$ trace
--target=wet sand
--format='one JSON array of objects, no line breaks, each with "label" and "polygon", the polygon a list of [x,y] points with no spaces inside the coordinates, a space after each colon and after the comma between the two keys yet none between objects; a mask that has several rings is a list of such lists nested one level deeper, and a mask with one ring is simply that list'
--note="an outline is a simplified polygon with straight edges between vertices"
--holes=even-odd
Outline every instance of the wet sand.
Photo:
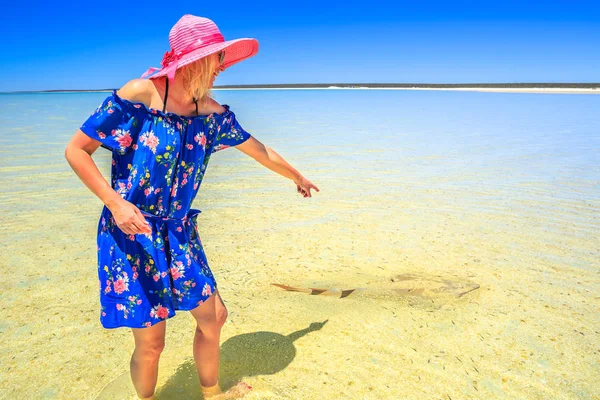
[{"label": "wet sand", "polygon": [[[598,242],[600,205],[599,198],[565,196],[539,183],[489,187],[474,184],[468,173],[424,178],[408,171],[379,169],[377,179],[338,173],[322,158],[312,157],[311,149],[281,153],[321,189],[311,200],[297,195],[294,185],[231,148],[214,156],[194,207],[203,211],[198,220],[201,239],[230,316],[222,331],[220,382],[225,389],[241,378],[255,388],[246,399],[493,399],[587,399],[600,397],[600,340],[599,253]],[[15,142],[3,134],[0,152],[1,215],[0,255],[3,277],[0,283],[2,350],[0,354],[0,399],[132,399],[134,393],[127,373],[133,342],[129,329],[105,330],[99,325],[95,235],[101,204],[77,179],[61,156],[67,134],[49,139],[43,130],[32,129],[27,141]],[[192,357],[194,322],[189,313],[181,312],[167,323],[166,348],[161,359],[157,399],[201,398]],[[331,295],[287,291],[271,283],[303,288],[333,288]],[[109,171],[109,153],[102,148],[93,156],[104,173]],[[335,295],[336,290],[363,288],[345,297]],[[391,174],[400,177],[382,184],[382,179]],[[67,119],[55,122],[63,125],[81,122]],[[573,184],[570,189],[583,191],[585,187]],[[448,185],[464,178],[465,185]],[[477,289],[458,295],[477,284]]]}]

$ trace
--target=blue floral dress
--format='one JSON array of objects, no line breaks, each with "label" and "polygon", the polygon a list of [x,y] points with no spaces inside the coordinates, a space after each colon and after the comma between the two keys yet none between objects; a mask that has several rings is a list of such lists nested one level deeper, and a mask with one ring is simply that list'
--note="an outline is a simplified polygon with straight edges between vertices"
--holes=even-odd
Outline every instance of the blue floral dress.
[{"label": "blue floral dress", "polygon": [[152,234],[128,235],[119,229],[109,209],[104,207],[101,213],[97,231],[98,271],[100,291],[100,322],[104,328],[130,327],[135,328],[149,327],[161,321],[175,316],[175,310],[191,310],[207,300],[218,286],[208,264],[199,236],[196,220],[200,210],[190,208],[200,186],[212,153],[245,142],[251,135],[240,126],[233,112],[225,105],[225,113],[205,116],[187,117],[146,107],[143,103],[136,103],[120,98],[115,89],[79,128],[86,134],[101,143],[102,147],[112,150],[111,185],[116,192],[141,210],[152,229]]}]

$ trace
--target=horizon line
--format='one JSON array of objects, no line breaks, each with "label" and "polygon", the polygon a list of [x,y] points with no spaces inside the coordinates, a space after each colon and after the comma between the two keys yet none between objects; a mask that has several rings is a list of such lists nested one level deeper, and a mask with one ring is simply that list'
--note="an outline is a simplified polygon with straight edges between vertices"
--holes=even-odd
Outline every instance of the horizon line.
[{"label": "horizon line", "polygon": [[[214,89],[241,89],[250,88],[254,89],[267,88],[327,88],[331,87],[336,88],[433,88],[554,88],[577,89],[600,89],[600,83],[588,83],[584,82],[570,83],[525,82],[519,82],[515,83],[311,83],[264,84],[224,85],[213,86]],[[63,92],[102,92],[115,90],[119,88],[109,88],[105,89],[55,89],[37,90],[3,91],[0,94],[44,93]]]}]

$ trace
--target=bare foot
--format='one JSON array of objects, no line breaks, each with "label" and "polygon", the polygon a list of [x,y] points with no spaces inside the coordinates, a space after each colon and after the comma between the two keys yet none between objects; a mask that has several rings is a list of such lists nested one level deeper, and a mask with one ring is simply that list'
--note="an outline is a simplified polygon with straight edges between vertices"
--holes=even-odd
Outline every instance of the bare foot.
[{"label": "bare foot", "polygon": [[238,383],[225,392],[212,395],[205,395],[203,399],[218,400],[225,400],[242,398],[243,397],[252,390],[251,386],[244,382],[238,382]]}]

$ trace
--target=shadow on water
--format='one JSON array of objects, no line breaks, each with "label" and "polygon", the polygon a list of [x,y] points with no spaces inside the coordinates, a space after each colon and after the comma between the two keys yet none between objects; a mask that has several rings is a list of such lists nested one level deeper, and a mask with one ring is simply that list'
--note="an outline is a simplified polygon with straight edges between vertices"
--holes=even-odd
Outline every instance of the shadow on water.
[{"label": "shadow on water", "polygon": [[[222,390],[226,391],[245,377],[261,375],[269,375],[274,374],[286,368],[292,361],[296,354],[295,341],[311,332],[321,330],[328,320],[312,323],[306,328],[287,335],[262,331],[238,335],[228,339],[220,345],[220,357],[219,383]],[[187,398],[201,398],[200,384],[193,359],[189,359],[178,367],[176,371],[157,392],[156,396],[157,400],[163,400]]]}]

